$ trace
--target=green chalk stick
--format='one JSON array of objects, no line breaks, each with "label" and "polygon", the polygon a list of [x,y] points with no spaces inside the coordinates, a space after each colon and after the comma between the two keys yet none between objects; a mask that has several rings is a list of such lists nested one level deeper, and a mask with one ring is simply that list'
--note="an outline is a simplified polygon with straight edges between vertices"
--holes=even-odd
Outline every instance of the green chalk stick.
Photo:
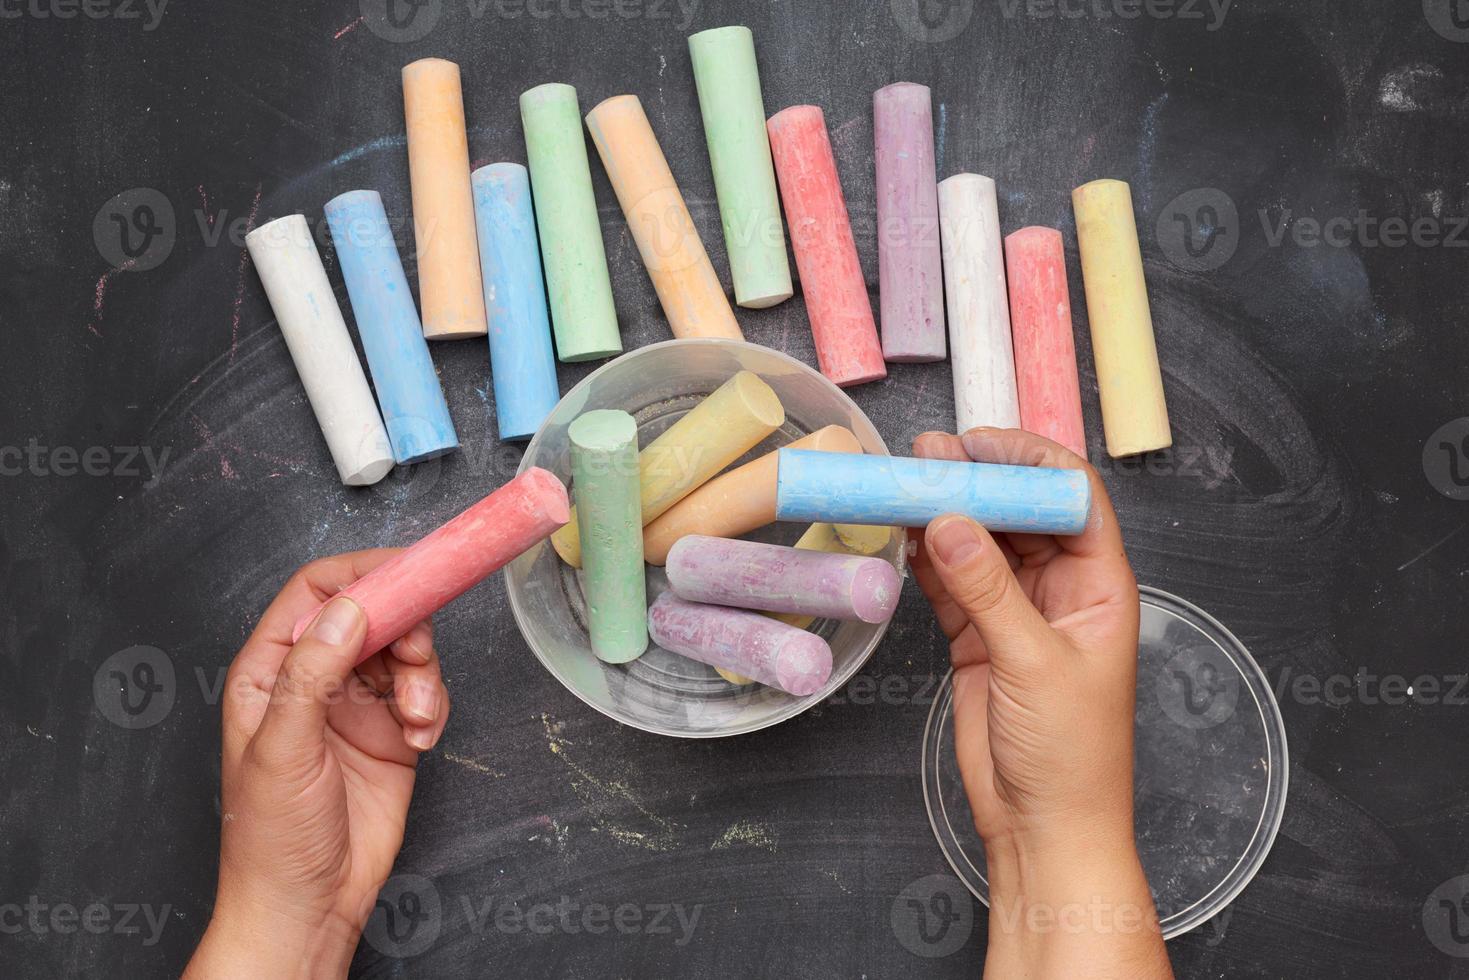
[{"label": "green chalk stick", "polygon": [[581,415],[568,426],[573,493],[579,516],[583,592],[585,596],[592,650],[600,660],[624,664],[644,654],[648,644],[646,588],[642,539],[641,487],[636,422],[628,413],[614,410],[592,410]]},{"label": "green chalk stick", "polygon": [[622,348],[576,91],[571,85],[548,83],[523,92],[520,102],[534,206],[558,357],[565,362],[585,361],[619,354]]},{"label": "green chalk stick", "polygon": [[737,301],[741,307],[766,308],[792,297],[792,284],[752,33],[741,25],[703,31],[689,37],[691,57]]}]

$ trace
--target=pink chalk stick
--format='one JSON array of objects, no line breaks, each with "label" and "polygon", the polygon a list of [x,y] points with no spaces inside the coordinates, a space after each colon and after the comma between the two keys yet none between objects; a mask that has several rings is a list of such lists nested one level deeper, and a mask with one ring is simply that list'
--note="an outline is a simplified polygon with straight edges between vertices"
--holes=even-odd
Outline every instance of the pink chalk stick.
[{"label": "pink chalk stick", "polygon": [[874,103],[881,328],[884,357],[890,362],[923,362],[944,360],[946,343],[942,260],[930,88],[912,83],[895,83],[875,92]]},{"label": "pink chalk stick", "polygon": [[796,696],[807,696],[820,690],[829,678],[833,666],[830,646],[821,637],[754,612],[686,601],[667,591],[649,608],[649,634],[655,643],[667,650],[714,667],[722,668]]},{"label": "pink chalk stick", "polygon": [[[567,490],[553,474],[535,466],[526,471],[338,593],[352,598],[364,610],[368,626],[361,659],[366,659],[408,632],[415,625],[566,524],[570,517]],[[298,620],[293,636],[294,643],[315,617],[320,607]]]},{"label": "pink chalk stick", "polygon": [[896,609],[901,590],[901,579],[891,564],[880,558],[828,553],[704,535],[689,535],[680,539],[669,552],[666,569],[671,588],[679,597],[690,601],[768,611],[873,623],[885,622]]},{"label": "pink chalk stick", "polygon": [[882,350],[823,113],[819,107],[803,105],[785,109],[768,120],[767,129],[820,370],[837,385],[843,387],[882,379],[887,376]]},{"label": "pink chalk stick", "polygon": [[1034,226],[1015,231],[1004,239],[1015,368],[1022,428],[1062,444],[1086,459],[1087,451],[1063,246],[1060,233],[1054,229]]}]

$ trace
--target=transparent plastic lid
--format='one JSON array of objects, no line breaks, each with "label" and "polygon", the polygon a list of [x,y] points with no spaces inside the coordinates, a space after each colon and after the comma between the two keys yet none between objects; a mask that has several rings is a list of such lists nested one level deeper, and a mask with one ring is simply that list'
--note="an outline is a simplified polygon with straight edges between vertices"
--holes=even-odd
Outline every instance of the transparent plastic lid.
[{"label": "transparent plastic lid", "polygon": [[[1281,822],[1287,791],[1287,750],[1281,713],[1263,673],[1239,641],[1207,613],[1176,597],[1145,586],[1142,590],[1136,713],[1135,764],[1135,828],[1140,857],[1152,889],[1165,938],[1173,938],[1207,921],[1236,897],[1255,875],[1270,849]],[[954,755],[951,674],[943,683],[929,716],[923,744],[923,786],[932,828],[951,867],[975,896],[989,905],[983,845],[975,829]]]}]

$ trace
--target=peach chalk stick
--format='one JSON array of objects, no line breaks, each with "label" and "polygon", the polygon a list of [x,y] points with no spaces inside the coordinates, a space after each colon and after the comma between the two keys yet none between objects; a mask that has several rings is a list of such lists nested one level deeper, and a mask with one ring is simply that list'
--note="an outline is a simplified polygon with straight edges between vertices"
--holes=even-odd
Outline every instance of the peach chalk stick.
[{"label": "peach chalk stick", "polygon": [[402,76],[418,268],[418,282],[424,332],[428,339],[455,339],[487,335],[487,331],[470,176],[469,156],[459,66],[452,62],[430,57],[404,66]]},{"label": "peach chalk stick", "polygon": [[[684,535],[697,534],[719,537],[737,537],[773,522],[775,518],[777,451],[772,452],[718,477],[696,490],[647,526],[642,534],[645,560],[654,565],[664,565],[670,548]],[[846,427],[831,425],[794,441],[790,447],[833,452],[862,453],[862,445]]]},{"label": "peach chalk stick", "polygon": [[944,360],[946,353],[943,280],[930,88],[912,83],[895,83],[877,91],[874,96],[874,119],[881,328],[884,357],[890,362],[924,362]]},{"label": "peach chalk stick", "polygon": [[1102,179],[1077,187],[1072,196],[1108,455],[1117,458],[1170,447],[1171,433],[1129,185],[1116,179]]},{"label": "peach chalk stick", "polygon": [[682,538],[669,553],[667,573],[671,589],[682,599],[724,606],[874,623],[886,622],[898,604],[901,580],[893,566],[883,559],[827,553],[743,540],[691,535]]},{"label": "peach chalk stick", "polygon": [[743,340],[743,335],[638,97],[624,94],[602,102],[587,114],[586,122],[676,339],[707,337]]},{"label": "peach chalk stick", "polygon": [[[853,553],[843,545],[838,536],[834,524],[818,523],[810,526],[793,547],[798,549],[841,554]],[[804,630],[813,624],[817,617],[809,615],[786,613],[764,613],[768,616],[793,627]],[[741,686],[756,682],[751,679],[733,672],[725,668],[716,667],[716,672],[728,682],[737,686]],[[891,535],[892,529],[884,529]]]},{"label": "peach chalk stick", "polygon": [[1034,226],[1015,231],[1005,238],[1005,256],[1021,427],[1065,446],[1086,459],[1087,451],[1062,236],[1056,229]]},{"label": "peach chalk stick", "polygon": [[991,178],[974,174],[959,174],[942,181],[938,187],[943,249],[943,259],[957,431],[961,433],[976,427],[1014,428],[1021,425],[995,183]]},{"label": "peach chalk stick", "polygon": [[[564,485],[550,472],[533,466],[340,592],[359,604],[367,618],[367,632],[359,662],[389,645],[414,626],[567,523],[569,516],[568,496]],[[299,639],[319,611],[319,607],[297,622],[292,641]]]},{"label": "peach chalk stick", "polygon": [[395,459],[391,444],[305,217],[297,213],[271,221],[246,235],[246,247],[260,276],[280,328],[343,484],[363,487],[380,481],[393,467]]},{"label": "peach chalk stick", "polygon": [[[638,457],[641,498],[641,518],[645,527],[772,433],[784,422],[785,416],[780,401],[768,384],[752,372],[741,370],[641,450]],[[563,560],[573,567],[582,567],[577,516],[573,508],[569,524],[552,536],[552,543]]]},{"label": "peach chalk stick", "polygon": [[794,253],[820,370],[839,387],[884,379],[887,374],[881,346],[822,109],[805,105],[790,107],[771,117],[767,124],[778,179],[791,233]]},{"label": "peach chalk stick", "polygon": [[648,610],[650,638],[662,648],[719,669],[728,670],[796,696],[812,695],[822,688],[830,677],[832,662],[831,650],[823,638],[750,611],[690,602],[665,591]]}]

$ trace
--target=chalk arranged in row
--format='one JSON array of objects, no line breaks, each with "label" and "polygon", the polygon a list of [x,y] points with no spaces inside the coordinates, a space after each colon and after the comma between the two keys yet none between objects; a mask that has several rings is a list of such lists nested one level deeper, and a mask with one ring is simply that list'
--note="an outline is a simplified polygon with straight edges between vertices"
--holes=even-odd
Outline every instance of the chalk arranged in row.
[{"label": "chalk arranged in row", "polygon": [[443,455],[458,447],[458,440],[381,199],[376,191],[358,190],[341,194],[323,206],[396,461],[400,464],[411,464]]},{"label": "chalk arranged in row", "polygon": [[882,347],[886,360],[896,362],[923,362],[944,360],[946,349],[943,277],[930,88],[902,81],[876,91],[873,100]]},{"label": "chalk arranged in row", "polygon": [[621,95],[606,100],[587,113],[586,122],[675,338],[709,337],[742,340],[743,335],[639,99],[634,95]]},{"label": "chalk arranged in row", "polygon": [[[645,525],[656,519],[784,424],[785,414],[778,397],[766,382],[748,370],[735,374],[639,453],[639,476],[641,491],[641,521]],[[551,538],[560,557],[572,567],[582,567],[577,512],[573,510],[569,524]]]},{"label": "chalk arranged in row", "polygon": [[771,117],[767,126],[786,214],[790,222],[793,247],[820,371],[838,386],[849,386],[882,379],[888,375],[823,112],[816,106],[793,106]]},{"label": "chalk arranged in row", "polygon": [[832,654],[828,643],[817,635],[754,612],[686,601],[666,591],[647,609],[649,637],[662,648],[735,675],[748,678],[801,698],[822,690],[832,672]]},{"label": "chalk arranged in row", "polygon": [[1129,185],[1118,180],[1102,179],[1074,189],[1072,196],[1107,448],[1113,458],[1167,448],[1172,441]]},{"label": "chalk arranged in row", "polygon": [[771,307],[790,298],[793,292],[770,144],[766,131],[762,93],[752,32],[745,26],[729,26],[695,33],[688,42],[737,304],[756,309]]},{"label": "chalk arranged in row", "polygon": [[424,332],[429,339],[453,339],[482,336],[487,332],[471,193],[469,155],[459,66],[443,59],[429,58],[411,63],[402,69],[402,78],[415,233],[418,261],[418,280]]},{"label": "chalk arranged in row", "polygon": [[791,520],[921,527],[947,512],[965,514],[991,530],[1074,535],[1085,530],[1091,503],[1090,483],[1083,470],[817,452],[793,449],[779,450],[777,482],[777,518]]},{"label": "chalk arranged in row", "polygon": [[991,178],[974,174],[958,174],[937,185],[943,236],[943,261],[957,430],[961,433],[977,426],[1012,428],[1021,426],[1004,264],[995,183]]},{"label": "chalk arranged in row", "polygon": [[[533,466],[340,592],[360,605],[368,623],[361,659],[366,659],[407,633],[414,626],[542,540],[570,519],[567,492],[560,480],[545,470]],[[293,643],[305,631],[319,610],[314,610],[295,624]]]},{"label": "chalk arranged in row", "polygon": [[568,428],[573,491],[579,516],[579,539],[583,572],[582,578],[592,651],[600,660],[622,664],[641,656],[647,647],[646,586],[643,557],[637,426],[630,413],[612,410],[593,410],[579,416]]},{"label": "chalk arranged in row", "polygon": [[667,571],[670,586],[681,599],[718,605],[807,616],[874,623],[886,622],[896,609],[902,582],[895,568],[886,560],[699,535],[681,537],[669,553]]},{"label": "chalk arranged in row", "polygon": [[562,361],[577,362],[607,357],[623,351],[576,91],[571,85],[547,83],[528,90],[520,96],[520,108],[525,136],[528,166],[558,356]]},{"label": "chalk arranged in row", "polygon": [[382,479],[394,467],[395,455],[305,217],[297,214],[279,218],[249,232],[245,244],[259,275],[343,484],[351,486],[371,485]]},{"label": "chalk arranged in row", "polygon": [[1004,245],[1016,379],[1021,427],[1063,445],[1085,459],[1087,453],[1069,293],[1061,233],[1054,229],[1034,226],[1020,229],[1006,237]]},{"label": "chalk arranged in row", "polygon": [[529,177],[525,167],[512,163],[497,163],[474,170],[471,179],[489,333],[488,342],[499,436],[505,440],[530,439],[560,399]]}]

